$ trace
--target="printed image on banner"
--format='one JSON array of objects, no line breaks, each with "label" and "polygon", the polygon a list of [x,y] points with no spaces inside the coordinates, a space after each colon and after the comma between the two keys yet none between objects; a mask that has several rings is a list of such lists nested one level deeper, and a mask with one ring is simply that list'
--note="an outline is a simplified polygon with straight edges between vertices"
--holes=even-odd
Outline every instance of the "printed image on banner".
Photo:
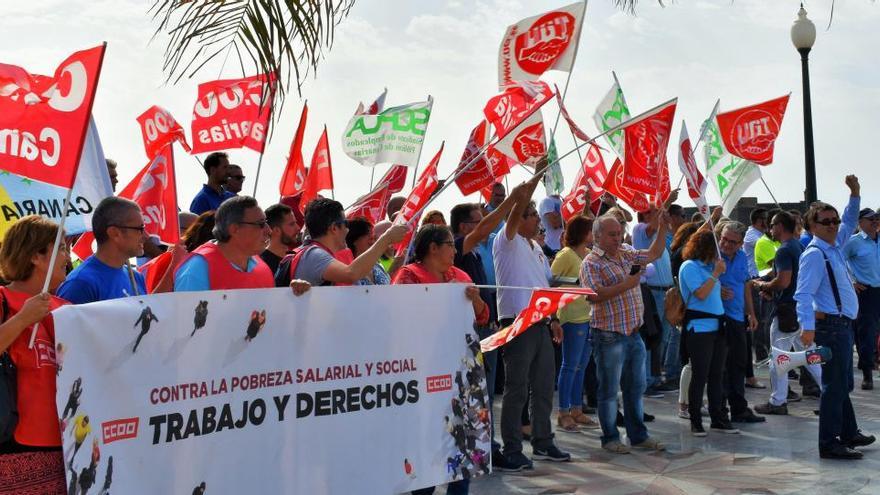
[{"label": "printed image on banner", "polygon": [[778,137],[789,98],[789,95],[747,107],[718,114],[716,117],[721,137],[728,151],[735,156],[748,160],[759,165],[769,165],[773,159],[775,141]]},{"label": "printed image on banner", "polygon": [[623,184],[630,189],[652,195],[661,190],[662,184],[662,167],[667,167],[666,160],[666,152],[671,133],[672,124],[678,100],[672,100],[653,111],[630,121],[624,129],[625,152],[623,162],[624,169]]},{"label": "printed image on banner", "polygon": [[[402,493],[490,472],[489,414],[485,374],[479,340],[472,330],[473,314],[461,284],[437,285],[319,288],[297,298],[287,288],[162,294],[65,307],[54,313],[59,369],[56,404],[61,423],[68,482],[84,472],[100,483],[110,479],[109,493],[142,494],[187,493],[206,486],[205,493]],[[418,331],[413,331],[412,321],[420,321]]]},{"label": "printed image on banner", "polygon": [[192,153],[204,153],[214,151],[246,147],[261,153],[265,145],[273,95],[269,89],[271,79],[262,74],[239,79],[218,80],[200,84],[192,118]]},{"label": "printed image on banner", "polygon": [[[92,120],[89,126],[78,170],[66,215],[65,232],[69,235],[79,234],[91,230],[91,219],[94,209],[101,200],[113,194],[112,188],[101,143],[96,126]],[[25,215],[40,215],[58,223],[62,219],[65,198],[67,194],[67,188],[33,180],[0,169],[0,242],[11,225]]]},{"label": "printed image on banner", "polygon": [[531,166],[535,166],[537,162],[548,154],[545,132],[542,114],[538,111],[526,118],[524,122],[496,144],[494,148],[509,158],[511,162]]},{"label": "printed image on banner", "polygon": [[576,56],[586,5],[585,1],[576,3],[551,11],[524,19],[508,27],[503,37],[499,50],[499,88],[516,81],[536,80],[546,71],[552,69],[570,72]]},{"label": "printed image on banner", "polygon": [[342,145],[345,154],[365,166],[374,166],[381,163],[392,163],[413,167],[417,165],[431,113],[433,100],[430,96],[427,101],[413,103],[387,109],[376,115],[365,114],[353,116],[343,132]]}]

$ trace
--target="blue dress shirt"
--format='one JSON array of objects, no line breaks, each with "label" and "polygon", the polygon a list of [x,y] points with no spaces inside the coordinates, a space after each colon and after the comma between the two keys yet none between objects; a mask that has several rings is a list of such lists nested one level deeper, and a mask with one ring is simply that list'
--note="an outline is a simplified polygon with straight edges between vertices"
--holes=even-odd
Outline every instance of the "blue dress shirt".
[{"label": "blue dress shirt", "polygon": [[[850,239],[850,233],[855,230],[860,203],[860,197],[851,197],[842,217],[842,223],[839,227],[835,245],[830,244],[815,236],[800,258],[796,293],[794,297],[797,303],[797,316],[802,328],[808,331],[815,330],[815,311],[835,315],[840,315],[853,319],[857,318],[858,308],[858,299],[851,282],[843,254],[843,250]],[[828,276],[823,252],[827,256],[833,272],[841,301],[841,309],[837,307]]]},{"label": "blue dress shirt", "polygon": [[[649,286],[662,287],[671,287],[673,284],[673,276],[671,268],[671,262],[668,249],[664,249],[661,256],[652,262],[655,268],[654,275],[646,277],[646,282]],[[649,250],[657,234],[656,230],[653,236],[648,237],[647,232],[648,223],[637,223],[633,229],[633,248],[641,250]]]},{"label": "blue dress shirt", "polygon": [[874,287],[880,287],[880,238],[871,239],[866,233],[860,230],[859,232],[850,237],[849,241],[845,246],[843,250],[844,257],[853,276],[858,283]]},{"label": "blue dress shirt", "polygon": [[740,322],[745,322],[745,316],[744,310],[745,306],[745,282],[750,279],[748,261],[744,251],[741,249],[735,253],[732,259],[723,254],[722,257],[726,264],[726,270],[719,278],[721,286],[732,290],[734,295],[733,299],[723,300],[724,312],[726,316]]}]

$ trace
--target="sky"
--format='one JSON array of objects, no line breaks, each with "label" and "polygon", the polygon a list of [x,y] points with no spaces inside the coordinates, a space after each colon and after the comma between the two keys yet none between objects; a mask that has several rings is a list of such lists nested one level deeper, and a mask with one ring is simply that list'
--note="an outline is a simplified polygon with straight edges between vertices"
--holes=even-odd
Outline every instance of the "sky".
[{"label": "sky", "polygon": [[[341,150],[341,135],[360,100],[368,104],[387,86],[389,106],[435,98],[421,159],[423,167],[445,140],[446,146],[438,171],[441,178],[453,173],[472,127],[482,118],[482,107],[497,91],[497,52],[506,25],[571,2],[566,1],[458,0],[359,0],[337,30],[335,41],[314,75],[310,74],[299,95],[292,93],[284,105],[264,156],[256,196],[265,207],[274,202],[304,99],[309,103],[309,120],[303,152],[308,162],[324,124],[328,127],[337,197],[346,207],[369,189],[371,170],[348,158]],[[675,147],[682,119],[694,135],[718,98],[724,111],[792,93],[776,147],[774,163],[761,171],[778,201],[802,201],[804,187],[803,98],[799,55],[790,42],[790,28],[799,7],[797,0],[695,0],[668,3],[641,0],[635,15],[615,9],[611,0],[590,0],[566,99],[567,110],[588,134],[597,134],[591,116],[612,83],[611,71],[616,71],[633,116],[675,96],[679,98],[669,158],[673,186],[680,178]],[[119,162],[120,190],[147,162],[136,117],[153,104],[167,108],[188,132],[199,82],[241,76],[236,62],[207,64],[194,78],[168,84],[162,66],[167,35],[154,36],[157,26],[143,0],[39,0],[31,2],[0,0],[4,14],[0,22],[0,61],[21,66],[32,72],[50,74],[70,52],[109,42],[93,111],[106,156]],[[880,185],[877,160],[869,150],[880,129],[880,66],[877,62],[880,45],[880,4],[864,0],[837,1],[832,26],[827,30],[831,0],[804,2],[818,33],[810,61],[818,197],[841,206],[849,193],[842,180],[848,172],[860,176],[865,206],[880,206],[873,193]],[[206,177],[195,159],[176,148],[179,205],[185,210]],[[232,162],[243,166],[246,193],[252,193],[259,154],[246,149],[229,151]],[[464,199],[454,185],[437,198],[433,206],[445,212]],[[579,166],[576,154],[561,162],[568,190]],[[556,135],[560,155],[574,148],[568,132]],[[745,194],[770,202],[768,191],[758,182]],[[548,72],[542,79],[563,87],[568,73]],[[509,176],[510,187],[528,178],[521,167]],[[556,120],[556,106],[549,102],[544,111],[545,121]],[[389,166],[380,164],[374,175],[379,178]],[[718,202],[717,193],[709,188],[709,202]],[[692,207],[685,193],[678,203]],[[540,185],[535,198],[545,196]],[[610,168],[611,154],[604,155]]]}]

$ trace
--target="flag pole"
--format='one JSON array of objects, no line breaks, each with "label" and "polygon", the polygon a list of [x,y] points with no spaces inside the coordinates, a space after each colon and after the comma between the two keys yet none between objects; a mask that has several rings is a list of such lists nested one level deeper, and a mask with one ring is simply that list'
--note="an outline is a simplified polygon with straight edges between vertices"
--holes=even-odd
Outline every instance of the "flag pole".
[{"label": "flag pole", "polygon": [[[47,294],[57,258],[63,231],[66,220],[72,192],[72,185],[68,190],[63,205],[63,214],[59,223],[54,242],[50,258],[46,277],[40,294]],[[28,346],[29,350],[33,348],[39,323],[35,323],[32,328]]]},{"label": "flag pole", "polygon": [[[412,187],[414,188],[418,179],[418,171],[421,154],[423,148],[425,143],[424,144],[424,138],[421,146],[420,146],[415,167],[413,176],[413,180]],[[433,98],[428,94],[428,100],[431,105],[432,110],[433,108]],[[426,123],[425,130],[425,137],[427,132],[427,127],[430,121],[430,118],[428,123]],[[372,178],[371,183],[372,185]]]},{"label": "flag pole", "polygon": [[[375,166],[373,166],[372,168],[371,166],[370,183],[369,191],[372,191],[373,189],[374,182]],[[392,163],[392,167],[394,166]]]},{"label": "flag pole", "polygon": [[762,175],[761,180],[771,197],[773,201],[780,210],[782,210],[783,209],[780,204],[776,199]]}]

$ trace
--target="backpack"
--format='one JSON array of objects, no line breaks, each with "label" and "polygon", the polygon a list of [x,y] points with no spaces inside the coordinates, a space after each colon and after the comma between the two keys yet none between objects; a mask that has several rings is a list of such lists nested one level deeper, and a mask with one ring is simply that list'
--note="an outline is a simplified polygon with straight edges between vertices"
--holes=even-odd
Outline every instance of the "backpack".
[{"label": "backpack", "polygon": [[[19,415],[17,405],[17,375],[16,368],[7,349],[7,351],[0,353],[0,444],[1,444],[13,439],[14,432],[18,423]],[[0,315],[0,323],[5,322],[7,318],[9,310],[6,298],[1,289],[0,292],[0,309],[2,309],[2,315]]]},{"label": "backpack", "polygon": [[669,323],[677,327],[681,325],[684,319],[686,307],[685,301],[683,299],[677,283],[666,291],[664,303],[664,316]]}]

